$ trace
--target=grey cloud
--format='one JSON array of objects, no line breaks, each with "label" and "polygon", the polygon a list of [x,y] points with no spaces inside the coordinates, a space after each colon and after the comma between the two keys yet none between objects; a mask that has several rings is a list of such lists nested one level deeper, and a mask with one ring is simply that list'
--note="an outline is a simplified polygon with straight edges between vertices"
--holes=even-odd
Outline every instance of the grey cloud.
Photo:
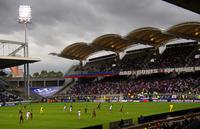
[{"label": "grey cloud", "polygon": [[110,20],[114,19],[121,20],[121,23],[128,23],[123,27],[128,27],[132,26],[138,28],[136,27],[153,26],[163,27],[161,26],[167,27],[171,26],[171,25],[186,21],[192,20],[196,20],[199,21],[200,19],[199,15],[192,12],[176,6],[165,2],[161,0],[141,0],[143,1],[135,0],[108,0],[110,1],[104,0],[98,1],[90,0],[91,3],[99,10],[110,16],[111,16]]},{"label": "grey cloud", "polygon": [[17,0],[16,1],[10,0],[0,0],[0,17],[1,15],[0,22],[0,33],[4,34],[7,33],[12,33],[14,31],[19,31],[21,26],[17,25],[18,24],[17,20],[19,19],[17,19],[18,11]]}]

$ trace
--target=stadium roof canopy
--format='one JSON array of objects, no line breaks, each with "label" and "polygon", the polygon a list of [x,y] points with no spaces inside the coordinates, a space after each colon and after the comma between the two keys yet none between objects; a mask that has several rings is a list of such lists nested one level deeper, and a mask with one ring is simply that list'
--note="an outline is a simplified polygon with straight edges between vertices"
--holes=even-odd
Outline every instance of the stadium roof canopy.
[{"label": "stadium roof canopy", "polygon": [[175,36],[186,39],[191,39],[195,40],[200,41],[200,22],[184,22],[186,23],[181,23],[173,26],[169,28],[166,32]]},{"label": "stadium roof canopy", "polygon": [[15,66],[24,65],[22,64],[28,63],[32,63],[40,61],[39,59],[34,58],[22,57],[8,56],[0,56],[0,63],[1,61],[0,65],[0,69],[9,68]]},{"label": "stadium roof canopy", "polygon": [[87,44],[88,43],[81,42],[77,42],[79,43],[75,43],[64,48],[63,50],[58,56],[70,59],[83,60],[87,59],[88,56],[100,50],[98,50],[98,49],[94,47]]},{"label": "stadium roof canopy", "polygon": [[132,31],[127,35],[123,37],[117,34],[106,34],[96,38],[91,44],[89,44],[82,42],[75,43],[64,48],[62,52],[59,54],[53,54],[52,52],[52,55],[58,55],[58,56],[70,59],[82,60],[86,60],[90,55],[102,50],[111,51],[118,53],[123,51],[129,47],[133,46],[132,45],[140,43],[141,44],[150,45],[155,47],[159,47],[172,41],[173,40],[180,38],[185,39],[190,39],[198,41],[200,41],[200,22],[184,22],[186,23],[181,23],[173,26],[169,28],[169,29],[165,31],[163,29],[163,31],[157,28],[151,27],[146,27],[137,29]]},{"label": "stadium roof canopy", "polygon": [[107,34],[96,38],[91,44],[93,46],[101,50],[106,50],[116,52],[118,53],[123,51],[128,47],[134,44],[132,44],[132,43],[127,40],[122,38],[120,35],[116,34]]},{"label": "stadium roof canopy", "polygon": [[176,38],[172,35],[164,34],[160,29],[151,27],[143,27],[145,28],[141,28],[134,30],[128,34],[125,38],[132,42],[144,44],[154,46],[156,47],[157,46],[159,47],[160,46],[167,43],[172,40]]},{"label": "stadium roof canopy", "polygon": [[198,0],[163,0],[170,3],[181,7],[189,10],[197,13],[200,14],[200,1]]}]

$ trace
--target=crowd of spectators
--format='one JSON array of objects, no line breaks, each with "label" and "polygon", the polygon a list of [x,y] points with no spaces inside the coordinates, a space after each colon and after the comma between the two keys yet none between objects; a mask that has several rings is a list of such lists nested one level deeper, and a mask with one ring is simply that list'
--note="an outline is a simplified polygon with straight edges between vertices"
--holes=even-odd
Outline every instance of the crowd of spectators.
[{"label": "crowd of spectators", "polygon": [[[150,62],[146,67],[147,68],[175,68],[179,67],[192,66],[188,60],[186,59],[194,59],[194,56],[190,55],[190,53],[192,53],[196,46],[194,45],[189,45],[185,46],[173,46],[166,49],[161,55],[156,58],[155,59],[155,60]],[[192,56],[188,58],[187,58],[188,56]]]},{"label": "crowd of spectators", "polygon": [[0,103],[10,102],[15,101],[19,101],[22,99],[18,96],[10,93],[5,90],[8,85],[8,83],[2,78],[0,78]]},{"label": "crowd of spectators", "polygon": [[116,61],[116,65],[115,67],[111,67],[112,71],[123,71],[132,70],[136,70],[143,69],[144,62],[145,58],[147,58],[149,53],[145,52],[143,53],[141,53],[136,56],[133,56],[132,58],[131,54],[129,58],[129,56],[126,56],[121,60],[117,62]]},{"label": "crowd of spectators", "polygon": [[191,66],[200,66],[200,60],[199,58],[200,56],[197,44],[195,43],[190,43],[186,44],[182,44],[172,45],[167,46],[163,53],[159,54],[158,50],[152,49],[152,48],[141,50],[138,53],[137,51],[130,53],[126,54],[122,59],[117,59],[117,56],[105,60],[89,62],[84,66],[77,67],[76,71],[83,72],[96,72],[113,71],[118,72],[116,71],[136,70],[146,69],[163,68],[173,68]]},{"label": "crowd of spectators", "polygon": [[177,93],[190,93],[188,92],[195,93],[200,93],[200,88],[198,88],[200,83],[200,78],[186,77],[165,78],[167,77],[161,78],[153,78],[149,77],[149,79],[147,78],[138,78],[134,79],[122,78],[122,76],[114,76],[116,77],[111,77],[98,81],[94,81],[86,83],[81,83],[77,82],[72,88],[67,91],[67,94],[84,95],[92,95],[113,94],[121,94],[126,95],[134,93],[142,93],[140,92],[147,93],[172,93],[170,94]]},{"label": "crowd of spectators", "polygon": [[[159,52],[153,48],[146,49],[138,51],[129,52],[120,60],[115,57],[109,58],[102,60],[90,62],[83,66],[76,69],[77,71],[86,72],[99,72],[112,71],[116,72],[120,71],[133,70],[150,69],[187,67],[194,66],[200,66],[200,53],[198,49],[198,44],[194,43],[187,43],[185,44],[168,45],[163,53],[159,55]],[[114,94],[121,94],[126,95],[135,93],[139,94],[140,93],[171,93],[169,94],[178,93],[185,93],[200,94],[200,78],[191,76],[185,77],[175,76],[177,77],[158,77],[153,79],[141,78],[124,78],[121,76],[116,76],[105,79],[97,81],[82,82],[78,82],[66,92],[69,95],[91,95]]]},{"label": "crowd of spectators", "polygon": [[91,63],[88,65],[84,66],[80,66],[76,67],[75,72],[85,73],[100,72],[105,72],[110,71],[110,67],[108,66],[112,66],[112,65],[114,61],[113,62],[109,62],[99,63],[97,66],[95,62],[94,66],[93,63]]},{"label": "crowd of spectators", "polygon": [[124,64],[121,70],[126,70],[127,68],[130,70],[146,69],[169,68],[187,67],[190,66],[200,66],[200,60],[199,58],[200,56],[198,56],[199,52],[197,44],[190,43],[188,44],[180,45],[182,44],[175,45],[171,45],[167,46],[163,53],[159,54],[158,52],[152,52],[146,53],[146,51],[143,52],[143,54],[138,55],[138,57],[133,60],[132,61],[131,57],[123,59],[121,60],[122,64]]},{"label": "crowd of spectators", "polygon": [[0,89],[0,103],[7,102],[18,101],[22,100],[19,96],[9,93],[5,90],[4,89]]}]

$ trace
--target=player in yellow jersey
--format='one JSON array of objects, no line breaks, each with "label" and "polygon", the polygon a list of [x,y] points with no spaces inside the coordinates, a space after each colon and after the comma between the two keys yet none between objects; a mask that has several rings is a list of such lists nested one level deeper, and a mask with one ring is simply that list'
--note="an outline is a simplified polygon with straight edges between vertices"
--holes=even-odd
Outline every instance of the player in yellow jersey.
[{"label": "player in yellow jersey", "polygon": [[170,104],[169,107],[169,112],[172,112],[173,110],[174,105],[172,104]]},{"label": "player in yellow jersey", "polygon": [[41,106],[40,110],[40,114],[43,114],[44,110],[43,106]]}]

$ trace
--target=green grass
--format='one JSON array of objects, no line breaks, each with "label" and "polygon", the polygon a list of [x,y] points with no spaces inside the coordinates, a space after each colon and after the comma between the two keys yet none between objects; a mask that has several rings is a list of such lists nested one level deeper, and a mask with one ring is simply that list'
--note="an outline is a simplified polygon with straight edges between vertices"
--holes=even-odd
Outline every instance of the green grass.
[{"label": "green grass", "polygon": [[[67,110],[65,113],[63,110],[64,103],[46,103],[30,104],[26,105],[26,109],[23,110],[25,117],[25,112],[28,110],[33,109],[33,120],[24,120],[24,124],[19,125],[19,111],[24,105],[20,105],[12,107],[0,107],[0,128],[3,129],[75,129],[83,127],[91,126],[92,125],[103,124],[104,129],[108,129],[109,125],[109,122],[116,121],[121,119],[132,118],[134,122],[138,122],[137,121],[138,116],[143,115],[145,116],[159,113],[168,112],[170,103],[117,103],[113,103],[113,111],[110,113],[109,108],[110,103],[102,103],[100,111],[96,110],[96,114],[97,114],[96,118],[92,118],[92,110],[97,107],[98,103],[86,103],[83,102],[79,103],[73,103],[73,112],[70,114],[69,109],[70,103],[67,103]],[[196,107],[200,107],[199,103],[174,103],[174,110],[179,110],[192,108]],[[81,109],[81,120],[78,120],[77,113],[78,109]],[[39,114],[40,106],[43,105],[44,109],[44,114]],[[88,110],[88,114],[84,114],[84,109],[87,104]],[[124,108],[124,113],[119,112],[122,104],[123,104]]]}]

